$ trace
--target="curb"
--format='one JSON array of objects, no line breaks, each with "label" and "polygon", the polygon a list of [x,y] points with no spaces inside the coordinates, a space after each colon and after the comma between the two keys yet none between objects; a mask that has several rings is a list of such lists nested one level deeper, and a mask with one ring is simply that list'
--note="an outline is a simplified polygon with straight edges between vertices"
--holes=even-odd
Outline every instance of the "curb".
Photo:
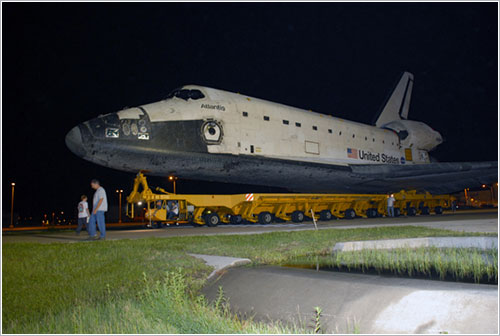
[{"label": "curb", "polygon": [[215,267],[211,273],[206,280],[210,280],[211,279],[222,271],[229,268],[245,265],[251,263],[251,260],[247,258],[238,258],[222,256],[205,255],[199,254],[195,254],[188,253],[188,255],[196,258],[201,259],[209,266]]},{"label": "curb", "polygon": [[485,250],[486,249],[498,249],[498,237],[428,237],[426,238],[400,239],[380,240],[355,241],[338,243],[333,247],[332,252],[360,251],[366,249],[373,249],[378,250],[402,248],[436,247],[441,248],[477,248]]}]

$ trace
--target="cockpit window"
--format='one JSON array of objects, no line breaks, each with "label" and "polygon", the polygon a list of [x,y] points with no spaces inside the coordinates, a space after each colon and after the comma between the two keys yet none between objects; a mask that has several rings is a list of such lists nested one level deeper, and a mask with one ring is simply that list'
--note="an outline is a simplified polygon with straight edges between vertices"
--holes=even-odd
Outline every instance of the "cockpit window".
[{"label": "cockpit window", "polygon": [[190,99],[196,100],[199,99],[205,98],[204,94],[199,90],[197,89],[177,89],[173,91],[165,98],[168,99],[175,97],[188,101]]}]

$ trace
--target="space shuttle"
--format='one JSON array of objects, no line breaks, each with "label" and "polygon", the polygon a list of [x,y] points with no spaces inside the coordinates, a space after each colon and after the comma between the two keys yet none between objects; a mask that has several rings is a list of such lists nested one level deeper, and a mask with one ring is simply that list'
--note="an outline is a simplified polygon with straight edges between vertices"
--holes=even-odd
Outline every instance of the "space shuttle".
[{"label": "space shuttle", "polygon": [[429,153],[444,141],[442,136],[425,123],[408,119],[414,76],[405,71],[372,125],[364,124],[231,92],[195,85],[187,85],[173,91],[160,101],[135,107],[104,115],[77,125],[66,136],[67,147],[79,157],[103,166],[127,172],[147,171],[151,175],[164,176],[173,175],[185,179],[279,187],[295,192],[342,193],[387,193],[409,188],[434,193],[448,193],[497,181],[497,161],[485,162],[431,162]]}]

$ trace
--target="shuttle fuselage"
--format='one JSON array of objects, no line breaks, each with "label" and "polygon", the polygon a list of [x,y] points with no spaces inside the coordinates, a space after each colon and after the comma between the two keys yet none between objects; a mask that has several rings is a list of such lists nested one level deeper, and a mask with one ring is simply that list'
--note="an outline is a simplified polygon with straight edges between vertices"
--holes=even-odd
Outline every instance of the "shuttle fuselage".
[{"label": "shuttle fuselage", "polygon": [[[165,100],[101,116],[81,124],[69,132],[66,139],[68,147],[80,157],[104,166],[133,173],[144,169],[153,175],[175,174],[181,178],[282,187],[293,191],[340,192],[388,192],[408,188],[434,190],[421,181],[409,179],[388,179],[379,175],[385,173],[382,166],[391,166],[390,172],[402,170],[393,166],[431,165],[428,152],[442,142],[441,135],[423,123],[403,119],[408,113],[409,97],[408,86],[414,82],[411,75],[406,72],[378,120],[385,120],[383,125],[375,126],[367,125],[242,95],[200,86],[189,85],[173,92]],[[358,172],[360,165],[369,165],[372,175]]]}]

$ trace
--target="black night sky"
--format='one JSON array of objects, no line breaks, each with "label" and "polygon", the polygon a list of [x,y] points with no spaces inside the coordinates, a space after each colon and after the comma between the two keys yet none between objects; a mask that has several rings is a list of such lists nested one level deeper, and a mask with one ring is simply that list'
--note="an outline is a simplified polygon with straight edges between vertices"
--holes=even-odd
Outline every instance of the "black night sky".
[{"label": "black night sky", "polygon": [[[16,182],[15,212],[34,217],[54,211],[73,212],[82,192],[91,195],[89,180],[96,176],[107,190],[110,204],[117,204],[116,187],[129,191],[134,175],[98,166],[76,157],[65,147],[64,136],[74,125],[102,114],[163,99],[173,89],[185,84],[196,84],[228,90],[369,124],[403,71],[410,71],[416,76],[409,119],[423,121],[442,133],[447,141],[430,154],[440,161],[497,161],[498,115],[498,68],[497,3],[156,3],[3,3],[2,28],[3,83],[2,120],[2,172],[3,218],[10,213],[10,182]],[[231,192],[270,191],[265,188],[179,181],[180,192]],[[171,188],[166,179],[155,178],[153,184]]]}]

